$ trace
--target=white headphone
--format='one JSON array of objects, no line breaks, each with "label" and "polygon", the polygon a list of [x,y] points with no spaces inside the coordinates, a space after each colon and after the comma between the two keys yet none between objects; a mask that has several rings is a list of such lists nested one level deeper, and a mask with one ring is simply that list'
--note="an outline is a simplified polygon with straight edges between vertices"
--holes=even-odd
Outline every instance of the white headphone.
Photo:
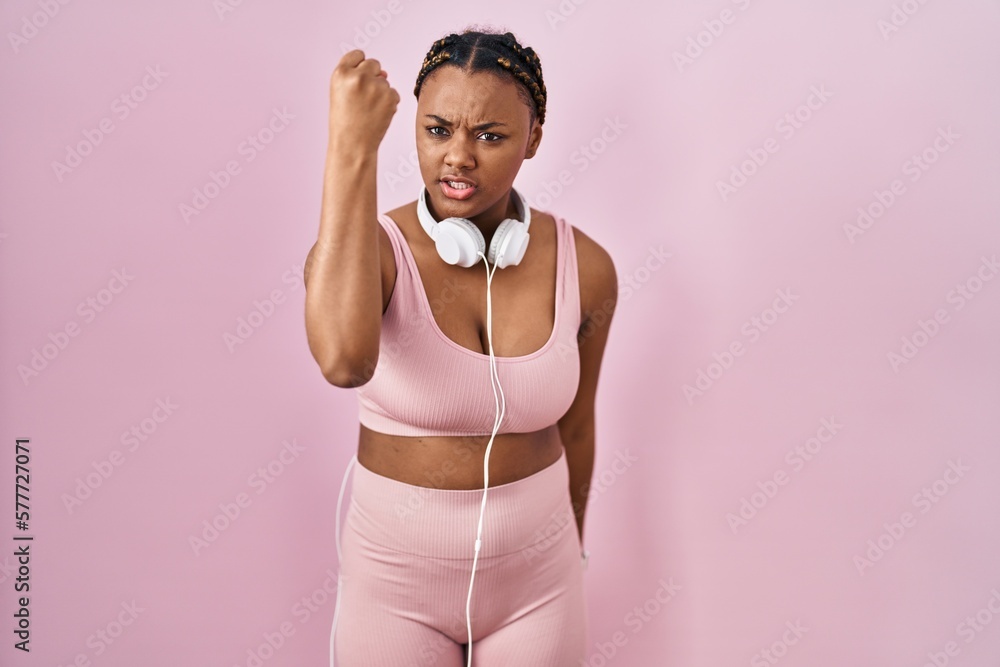
[{"label": "white headphone", "polygon": [[451,217],[438,222],[431,215],[426,203],[426,187],[421,187],[417,210],[419,221],[429,236],[435,241],[438,254],[448,264],[470,267],[478,262],[480,255],[485,255],[488,262],[502,268],[518,264],[522,259],[529,241],[530,208],[520,194],[513,188],[515,205],[519,214],[524,218],[523,222],[513,218],[505,219],[494,232],[488,251],[481,230],[466,218]]}]

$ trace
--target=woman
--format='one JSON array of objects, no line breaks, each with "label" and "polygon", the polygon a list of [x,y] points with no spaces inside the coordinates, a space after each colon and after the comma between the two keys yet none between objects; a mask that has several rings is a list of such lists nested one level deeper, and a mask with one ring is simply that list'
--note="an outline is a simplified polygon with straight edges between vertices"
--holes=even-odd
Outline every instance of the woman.
[{"label": "woman", "polygon": [[[400,99],[379,62],[356,50],[345,53],[331,77],[330,131],[319,236],[306,261],[306,324],[310,350],[330,384],[357,389],[361,429],[341,555],[341,576],[331,641],[331,660],[346,666],[463,665],[577,666],[584,659],[587,627],[583,589],[583,520],[595,449],[595,397],[600,366],[617,297],[617,275],[610,256],[600,245],[556,215],[528,208],[512,185],[523,160],[534,156],[542,136],[546,98],[539,57],[512,35],[468,30],[436,41],[429,51],[417,79],[416,145],[423,184],[418,199],[379,216],[376,209],[376,153]],[[453,222],[469,245],[464,254],[431,236]]]}]

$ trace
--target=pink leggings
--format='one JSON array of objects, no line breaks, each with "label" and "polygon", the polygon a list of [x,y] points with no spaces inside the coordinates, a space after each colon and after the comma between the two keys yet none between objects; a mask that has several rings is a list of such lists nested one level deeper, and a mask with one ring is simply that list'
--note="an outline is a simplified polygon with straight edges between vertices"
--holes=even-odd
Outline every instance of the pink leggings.
[{"label": "pink leggings", "polygon": [[[465,667],[467,639],[466,608],[483,489],[453,490],[411,485],[375,473],[356,463],[343,537],[339,609],[332,638],[337,667]],[[524,666],[577,667],[584,661],[587,630],[580,543],[569,494],[567,465],[564,451],[557,462],[523,479],[489,488],[471,600],[472,664],[476,667]]]}]

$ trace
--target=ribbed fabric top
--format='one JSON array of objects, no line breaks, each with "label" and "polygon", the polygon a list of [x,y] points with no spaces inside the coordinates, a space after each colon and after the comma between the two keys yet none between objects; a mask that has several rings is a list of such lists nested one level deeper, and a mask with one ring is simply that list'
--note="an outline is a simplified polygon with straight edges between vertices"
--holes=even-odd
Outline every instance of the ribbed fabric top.
[{"label": "ribbed fabric top", "polygon": [[[414,257],[397,224],[384,213],[378,218],[391,240],[397,269],[395,286],[382,320],[379,358],[370,381],[356,388],[360,422],[371,430],[391,435],[414,436],[458,435],[491,435],[499,401],[491,383],[490,356],[464,347],[448,338],[436,324]],[[581,324],[578,265],[572,226],[562,218],[553,215],[556,225],[555,325],[549,339],[538,351],[514,357],[495,356],[498,377],[504,393],[505,407],[498,434],[532,432],[554,424],[566,413],[576,396],[580,372],[577,333]],[[475,270],[486,271],[481,263],[474,266]],[[494,307],[493,321],[499,317]],[[495,278],[505,269],[498,269]]]}]

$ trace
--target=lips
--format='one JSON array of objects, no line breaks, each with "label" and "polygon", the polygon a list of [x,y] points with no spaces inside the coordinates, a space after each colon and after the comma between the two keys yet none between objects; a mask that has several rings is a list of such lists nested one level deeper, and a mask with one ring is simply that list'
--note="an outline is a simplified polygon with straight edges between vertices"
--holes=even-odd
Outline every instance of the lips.
[{"label": "lips", "polygon": [[[440,185],[443,194],[450,199],[463,200],[467,199],[472,196],[477,191],[477,187],[471,183],[466,187],[455,188],[451,186],[445,180],[441,180]],[[469,179],[454,179],[458,183],[467,183]]]}]

